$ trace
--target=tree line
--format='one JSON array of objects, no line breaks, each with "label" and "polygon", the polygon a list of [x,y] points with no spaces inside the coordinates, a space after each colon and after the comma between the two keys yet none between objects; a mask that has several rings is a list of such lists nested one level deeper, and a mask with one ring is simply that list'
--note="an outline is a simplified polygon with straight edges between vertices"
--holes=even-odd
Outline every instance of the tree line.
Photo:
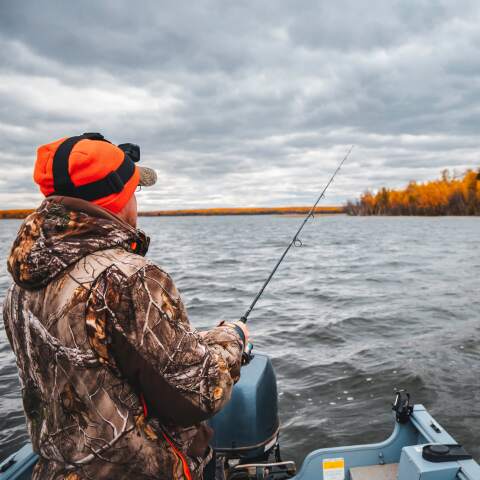
[{"label": "tree line", "polygon": [[463,176],[458,177],[452,174],[447,170],[443,171],[440,179],[423,183],[411,181],[406,188],[398,190],[383,188],[376,193],[367,191],[361,195],[360,199],[354,202],[348,202],[345,208],[346,214],[355,215],[480,215],[480,168],[479,171],[467,170]]}]

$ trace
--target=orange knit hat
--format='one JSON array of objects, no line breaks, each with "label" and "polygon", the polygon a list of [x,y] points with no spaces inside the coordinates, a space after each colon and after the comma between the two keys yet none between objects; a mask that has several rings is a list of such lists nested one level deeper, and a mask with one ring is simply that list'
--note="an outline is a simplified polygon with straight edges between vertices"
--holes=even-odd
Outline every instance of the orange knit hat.
[{"label": "orange knit hat", "polygon": [[37,158],[34,170],[34,180],[39,186],[41,191],[45,196],[60,195],[82,198],[115,213],[120,212],[130,199],[138,185],[149,186],[156,182],[156,173],[152,169],[135,165],[140,158],[140,150],[138,146],[131,144],[126,144],[115,146],[98,133],[86,133],[79,136],[61,139],[39,147],[37,151]]}]

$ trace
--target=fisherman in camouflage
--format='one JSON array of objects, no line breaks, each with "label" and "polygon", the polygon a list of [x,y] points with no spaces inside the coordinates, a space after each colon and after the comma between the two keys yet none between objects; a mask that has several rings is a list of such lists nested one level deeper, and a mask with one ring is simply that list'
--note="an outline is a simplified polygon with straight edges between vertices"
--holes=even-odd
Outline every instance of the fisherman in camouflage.
[{"label": "fisherman in camouflage", "polygon": [[22,388],[23,402],[33,449],[40,457],[34,473],[34,479],[200,479],[212,455],[208,442],[212,433],[204,421],[220,410],[230,397],[232,386],[239,379],[242,354],[248,333],[242,323],[224,324],[205,332],[197,332],[189,323],[184,305],[170,276],[159,267],[144,258],[150,240],[136,227],[135,187],[156,183],[155,171],[137,166],[139,148],[130,144],[115,146],[98,134],[83,134],[39,147],[34,178],[47,198],[37,210],[24,221],[7,262],[14,280],[4,304],[4,320],[9,341],[16,355]]}]

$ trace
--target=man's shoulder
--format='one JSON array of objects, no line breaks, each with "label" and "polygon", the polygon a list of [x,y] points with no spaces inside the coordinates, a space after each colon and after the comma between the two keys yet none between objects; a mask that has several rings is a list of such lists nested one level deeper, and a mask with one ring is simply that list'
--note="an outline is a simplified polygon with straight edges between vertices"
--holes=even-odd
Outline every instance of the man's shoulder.
[{"label": "man's shoulder", "polygon": [[141,270],[155,268],[154,264],[143,256],[128,251],[122,248],[115,248],[107,250],[98,253],[102,255],[103,259],[109,262],[119,270],[128,278],[134,276]]},{"label": "man's shoulder", "polygon": [[76,263],[70,274],[80,283],[84,283],[92,281],[104,272],[112,267],[121,272],[124,277],[129,278],[135,276],[140,271],[155,266],[148,260],[142,256],[126,250],[123,248],[119,247],[96,251],[88,255]]},{"label": "man's shoulder", "polygon": [[78,283],[90,283],[103,274],[109,272],[108,275],[113,274],[121,283],[125,282],[125,285],[131,285],[138,282],[139,288],[146,287],[150,293],[161,295],[162,292],[166,293],[173,298],[178,299],[179,294],[172,278],[163,268],[142,256],[126,250],[122,248],[113,248],[95,252],[89,255],[77,263],[71,274]]}]

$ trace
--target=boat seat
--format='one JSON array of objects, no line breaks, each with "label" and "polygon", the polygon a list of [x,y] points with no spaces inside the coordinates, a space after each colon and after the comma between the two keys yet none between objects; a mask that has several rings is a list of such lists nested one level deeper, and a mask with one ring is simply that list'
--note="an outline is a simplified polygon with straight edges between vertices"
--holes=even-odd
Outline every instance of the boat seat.
[{"label": "boat seat", "polygon": [[388,464],[384,465],[379,465],[360,467],[355,467],[350,469],[350,474],[351,480],[397,480],[398,470],[398,464]]}]

